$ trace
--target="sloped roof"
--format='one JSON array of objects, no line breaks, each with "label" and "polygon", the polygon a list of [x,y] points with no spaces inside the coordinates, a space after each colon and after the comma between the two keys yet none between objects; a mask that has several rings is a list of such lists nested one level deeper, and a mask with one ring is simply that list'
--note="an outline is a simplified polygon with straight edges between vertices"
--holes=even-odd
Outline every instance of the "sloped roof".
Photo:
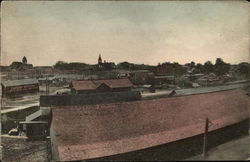
[{"label": "sloped roof", "polygon": [[73,88],[77,90],[94,90],[102,84],[104,83],[105,84],[111,88],[119,88],[132,87],[133,85],[129,79],[125,78],[123,79],[117,79],[101,80],[86,80],[72,81],[71,85],[72,87]]},{"label": "sloped roof", "polygon": [[72,81],[71,84],[72,88],[76,89],[77,90],[92,90],[97,88],[98,87],[95,83],[90,80],[85,80],[83,81]]},{"label": "sloped roof", "polygon": [[36,79],[21,79],[19,80],[14,80],[2,81],[2,83],[1,84],[6,87],[16,86],[25,85],[38,84],[38,80]]},{"label": "sloped roof", "polygon": [[232,90],[195,95],[167,98],[126,102],[111,104],[104,104],[77,106],[52,107],[53,118],[52,123],[52,127],[59,155],[59,161],[68,161],[89,159],[118,154],[152,147],[201,134],[204,132],[204,125],[206,116],[215,125],[209,126],[209,131],[218,129],[241,121],[249,117],[249,110],[248,106],[249,102],[246,92],[242,90],[236,89]]},{"label": "sloped roof", "polygon": [[133,85],[131,81],[129,79],[125,78],[123,79],[119,79],[103,80],[94,80],[95,83],[99,84],[104,83],[110,87],[111,88],[119,88],[128,87],[132,87]]}]

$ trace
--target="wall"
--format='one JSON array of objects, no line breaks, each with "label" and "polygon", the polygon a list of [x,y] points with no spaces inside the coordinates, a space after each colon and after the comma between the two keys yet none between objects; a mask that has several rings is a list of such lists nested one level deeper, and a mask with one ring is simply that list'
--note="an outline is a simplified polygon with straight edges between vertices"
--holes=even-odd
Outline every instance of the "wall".
[{"label": "wall", "polygon": [[51,155],[51,160],[58,161],[59,161],[59,154],[57,148],[58,148],[55,136],[53,129],[53,127],[51,127],[50,130],[50,135],[51,139],[50,137],[51,143],[50,141],[51,145],[50,147],[51,149],[51,153],[52,157]]},{"label": "wall", "polygon": [[136,91],[132,91],[128,92],[109,92],[105,93],[85,94],[65,95],[44,96],[40,96],[40,106],[43,107],[57,106],[72,105],[80,105],[95,104],[108,103],[112,103],[126,101],[132,101],[139,100],[141,99],[141,95],[140,92]]},{"label": "wall", "polygon": [[23,93],[38,92],[39,92],[39,85],[37,84],[33,84],[29,85],[23,85],[10,87],[6,87],[2,86],[2,94],[3,96],[7,96],[19,94]]},{"label": "wall", "polygon": [[45,130],[49,128],[48,127],[47,124],[43,123],[34,123],[30,124],[26,124],[26,135],[28,138],[28,140],[45,140],[46,137]]}]

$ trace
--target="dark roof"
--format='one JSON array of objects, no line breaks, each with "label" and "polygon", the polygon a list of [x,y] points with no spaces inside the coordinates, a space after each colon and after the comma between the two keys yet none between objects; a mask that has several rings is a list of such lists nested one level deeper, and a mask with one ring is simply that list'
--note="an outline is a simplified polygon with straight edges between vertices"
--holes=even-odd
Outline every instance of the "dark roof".
[{"label": "dark roof", "polygon": [[1,85],[2,84],[4,87],[9,87],[16,86],[25,85],[38,84],[38,80],[36,79],[23,79],[19,80],[14,80],[2,81]]},{"label": "dark roof", "polygon": [[207,116],[214,125],[209,126],[209,131],[215,130],[244,120],[249,117],[248,109],[249,101],[245,91],[237,89],[226,91],[186,96],[148,100],[126,102],[111,104],[102,104],[79,106],[70,106],[52,107],[52,112],[53,116],[52,121],[53,136],[55,140],[59,155],[59,161],[66,161],[81,160],[95,158],[129,152],[143,149],[160,145],[201,134],[204,132],[204,123]]},{"label": "dark roof", "polygon": [[72,88],[76,89],[77,90],[94,90],[100,86],[100,85],[104,83],[105,84],[111,88],[122,88],[133,87],[133,85],[129,79],[125,78],[123,79],[117,79],[101,80],[86,80],[72,81],[71,84]]}]

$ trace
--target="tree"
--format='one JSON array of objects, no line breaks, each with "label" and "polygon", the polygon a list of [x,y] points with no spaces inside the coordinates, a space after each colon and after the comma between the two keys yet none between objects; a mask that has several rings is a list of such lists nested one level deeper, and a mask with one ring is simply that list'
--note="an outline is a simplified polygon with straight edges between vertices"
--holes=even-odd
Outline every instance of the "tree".
[{"label": "tree", "polygon": [[130,63],[126,62],[122,62],[117,65],[119,69],[124,69],[129,70],[130,66]]},{"label": "tree", "polygon": [[66,67],[68,63],[61,61],[60,61],[56,62],[56,64],[54,66],[55,69],[64,70],[67,68],[68,67]]},{"label": "tree", "polygon": [[207,74],[214,72],[214,67],[211,61],[206,61],[208,62],[205,62],[203,67],[203,71]]},{"label": "tree", "polygon": [[202,72],[203,72],[203,68],[202,64],[198,63],[196,66],[197,71]]},{"label": "tree", "polygon": [[22,66],[22,63],[20,62],[12,62],[10,66],[12,68],[10,69],[20,70]]},{"label": "tree", "polygon": [[195,66],[195,62],[192,61],[190,64],[191,68],[194,68]]},{"label": "tree", "polygon": [[90,65],[85,63],[73,62],[69,63],[61,61],[58,61],[54,66],[55,69],[62,70],[83,70],[89,67]]},{"label": "tree", "polygon": [[228,73],[228,72],[230,69],[230,64],[224,62],[222,58],[217,58],[216,61],[214,68],[215,69],[215,73],[218,75],[223,75],[227,73]]},{"label": "tree", "polygon": [[239,66],[239,73],[246,77],[249,77],[250,75],[250,64],[246,63],[241,63],[237,66]]},{"label": "tree", "polygon": [[174,62],[172,65],[174,69],[174,75],[177,76],[181,76],[186,73],[187,69],[181,65],[177,62]]},{"label": "tree", "polygon": [[154,66],[142,64],[135,64],[127,62],[122,62],[120,63],[116,66],[120,69],[131,70],[147,70],[152,71],[154,70]]}]

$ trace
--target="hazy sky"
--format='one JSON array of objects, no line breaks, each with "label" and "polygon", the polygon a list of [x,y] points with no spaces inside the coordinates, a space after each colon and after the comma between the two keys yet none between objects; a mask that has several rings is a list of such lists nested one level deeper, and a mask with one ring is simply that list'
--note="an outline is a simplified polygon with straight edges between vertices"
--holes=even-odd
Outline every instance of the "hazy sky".
[{"label": "hazy sky", "polygon": [[116,63],[125,61],[155,65],[166,61],[173,62],[185,63],[193,61],[203,63],[208,60],[214,62],[217,57],[223,58],[225,62],[236,63],[245,61],[249,62],[249,2],[217,2],[219,1],[179,2],[161,1],[155,2],[149,1],[133,2],[97,1],[93,2],[89,1],[76,1],[72,2],[60,1],[46,1],[42,2],[28,1],[17,2],[3,2],[1,7],[1,64],[8,65],[13,61],[20,61],[24,55],[27,57],[29,63],[36,65],[53,65],[59,60],[69,62],[83,62],[92,64],[97,63],[98,54],[102,55],[103,60],[112,61]]}]

